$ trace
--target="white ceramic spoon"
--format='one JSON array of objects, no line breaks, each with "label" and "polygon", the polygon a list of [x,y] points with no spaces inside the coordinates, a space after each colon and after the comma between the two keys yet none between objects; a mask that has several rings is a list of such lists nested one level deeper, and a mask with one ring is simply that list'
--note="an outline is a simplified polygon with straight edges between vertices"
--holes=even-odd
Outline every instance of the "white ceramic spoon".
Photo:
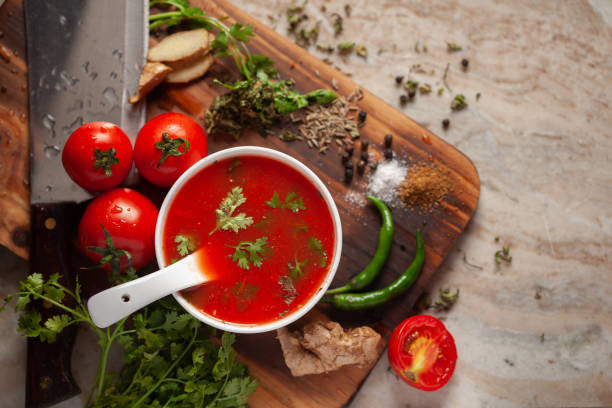
[{"label": "white ceramic spoon", "polygon": [[92,320],[99,328],[105,328],[147,305],[174,292],[212,280],[214,275],[204,272],[198,260],[199,250],[177,262],[158,271],[120,285],[115,286],[98,293],[90,298],[87,305]]}]

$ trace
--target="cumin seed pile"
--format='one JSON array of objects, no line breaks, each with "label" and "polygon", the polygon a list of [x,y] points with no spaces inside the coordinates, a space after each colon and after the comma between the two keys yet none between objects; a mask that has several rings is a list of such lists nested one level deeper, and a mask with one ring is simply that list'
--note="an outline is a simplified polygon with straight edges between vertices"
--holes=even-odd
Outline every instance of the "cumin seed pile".
[{"label": "cumin seed pile", "polygon": [[409,167],[403,181],[398,188],[398,194],[403,206],[411,208],[419,212],[426,212],[431,213],[433,209],[438,207],[445,197],[451,190],[451,181],[446,173],[436,166],[428,163],[417,163]]},{"label": "cumin seed pile", "polygon": [[339,97],[327,105],[311,105],[289,115],[289,119],[292,124],[297,126],[297,134],[295,140],[304,140],[311,149],[317,149],[319,153],[323,154],[329,149],[331,144],[335,143],[341,150],[353,145],[355,139],[359,138],[358,122],[356,118],[359,108],[353,102],[363,99],[363,92],[358,88],[353,93],[347,97]]}]

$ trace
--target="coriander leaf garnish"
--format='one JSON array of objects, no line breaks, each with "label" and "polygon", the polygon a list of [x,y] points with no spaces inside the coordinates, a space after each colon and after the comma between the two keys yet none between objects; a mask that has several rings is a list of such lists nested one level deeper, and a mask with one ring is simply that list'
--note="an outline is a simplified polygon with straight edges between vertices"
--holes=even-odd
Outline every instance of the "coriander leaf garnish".
[{"label": "coriander leaf garnish", "polygon": [[319,262],[320,267],[325,267],[327,264],[327,252],[323,249],[323,245],[321,241],[315,237],[311,237],[309,240],[309,245],[312,250],[318,253],[319,257],[320,257]]},{"label": "coriander leaf garnish", "polygon": [[[62,285],[58,273],[46,278],[36,272],[22,281],[18,292],[8,296],[0,307],[1,312],[13,298],[17,298],[16,311],[20,313],[18,330],[25,336],[36,338],[44,342],[54,342],[63,329],[76,323],[85,323],[97,336],[101,356],[97,374],[85,405],[92,408],[113,407],[167,407],[202,406],[215,407],[246,406],[248,396],[255,391],[258,382],[248,376],[245,366],[236,361],[233,345],[236,336],[225,332],[221,338],[221,346],[210,337],[214,334],[188,313],[180,313],[180,306],[170,297],[164,298],[145,308],[142,312],[120,321],[106,330],[96,327],[81,297],[78,279],[74,291]],[[109,350],[115,342],[124,348],[124,364],[119,374],[107,371]],[[43,300],[46,311],[54,314],[45,320],[41,313],[42,303],[31,300]],[[253,296],[256,291],[247,286],[243,289],[246,295]],[[128,319],[132,322],[125,327]]]},{"label": "coriander leaf garnish", "polygon": [[189,237],[179,234],[175,236],[174,241],[177,245],[176,247],[177,251],[181,256],[185,256],[192,252],[196,249],[195,245]]},{"label": "coriander leaf garnish", "polygon": [[289,192],[285,198],[284,202],[282,202],[277,192],[275,191],[272,197],[269,201],[265,201],[267,205],[273,208],[279,208],[288,209],[295,213],[296,213],[300,210],[305,210],[306,208],[304,205],[303,200],[301,196],[294,192]]},{"label": "coriander leaf garnish", "polygon": [[218,230],[231,230],[237,233],[241,229],[246,228],[253,223],[253,217],[247,217],[245,213],[240,213],[234,216],[233,213],[238,207],[247,201],[242,192],[243,191],[241,187],[235,186],[222,201],[219,207],[216,211],[216,216],[217,220],[215,228],[208,234],[211,235]]},{"label": "coriander leaf garnish", "polygon": [[239,267],[245,269],[250,269],[251,264],[258,267],[261,267],[264,248],[267,243],[268,238],[264,236],[257,239],[254,242],[250,241],[242,241],[236,246],[230,246],[236,250],[232,256],[232,262],[237,262]]},{"label": "coriander leaf garnish", "polygon": [[272,198],[268,201],[266,201],[266,204],[271,207],[274,208],[280,208],[282,207],[282,203],[279,196],[277,192],[275,191],[273,194]]},{"label": "coriander leaf garnish", "polygon": [[289,269],[290,274],[293,279],[297,279],[301,277],[303,274],[303,269],[306,265],[308,261],[308,260],[301,261],[301,262],[297,260],[296,256],[293,263],[289,262],[287,265]]}]

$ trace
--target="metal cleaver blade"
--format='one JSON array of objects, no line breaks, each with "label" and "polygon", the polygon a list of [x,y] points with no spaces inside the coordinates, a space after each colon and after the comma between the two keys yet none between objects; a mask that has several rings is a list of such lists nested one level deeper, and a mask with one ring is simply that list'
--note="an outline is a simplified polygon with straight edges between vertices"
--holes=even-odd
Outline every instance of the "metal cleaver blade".
[{"label": "metal cleaver blade", "polygon": [[[64,285],[74,286],[75,274],[70,263],[70,235],[78,221],[74,215],[76,204],[91,197],[90,193],[82,189],[72,181],[62,167],[61,158],[62,149],[70,134],[84,123],[95,121],[108,121],[119,125],[133,141],[145,118],[145,104],[131,105],[126,100],[136,90],[140,70],[145,61],[148,42],[148,0],[24,0],[29,78],[30,186],[32,240],[30,258],[30,271],[48,276],[54,273],[62,275]],[[80,392],[70,373],[70,357],[77,327],[68,327],[53,344],[41,343],[35,339],[28,339],[28,366],[26,384],[26,407],[43,407],[59,402]]]}]

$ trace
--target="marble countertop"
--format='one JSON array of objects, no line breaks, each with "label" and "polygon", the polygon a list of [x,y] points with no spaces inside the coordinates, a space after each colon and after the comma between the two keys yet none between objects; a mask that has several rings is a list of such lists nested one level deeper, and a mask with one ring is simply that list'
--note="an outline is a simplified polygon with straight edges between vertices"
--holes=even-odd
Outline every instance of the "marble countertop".
[{"label": "marble countertop", "polygon": [[[612,406],[612,41],[612,2],[605,0],[577,1],[466,1],[389,0],[377,2],[353,0],[351,18],[344,18],[344,32],[335,40],[328,16],[335,11],[344,15],[343,2],[310,0],[306,7],[313,21],[321,20],[319,44],[334,44],[340,39],[366,45],[368,58],[330,56],[334,64],[361,85],[448,141],[470,157],[479,171],[482,186],[479,206],[473,220],[429,286],[431,294],[443,287],[460,288],[460,299],[449,312],[440,314],[456,340],[459,357],[455,374],[445,388],[428,394],[405,385],[388,369],[387,359],[382,357],[351,404],[351,408],[372,407],[489,407]],[[0,346],[0,407],[23,407],[25,343],[15,332],[16,318],[12,313],[0,313],[0,329],[4,336]],[[287,36],[285,11],[290,0],[233,0],[239,6]],[[1,248],[0,295],[12,292],[27,270],[27,264]],[[433,94],[415,96],[415,100],[399,107],[400,90],[394,83],[395,75],[407,75],[415,64],[411,78],[433,85]],[[466,110],[450,113],[451,93],[436,94],[448,63],[447,85],[456,93],[464,93],[469,105]],[[513,260],[510,265],[496,265],[493,254],[504,245],[509,246]],[[461,52],[448,53],[446,41],[462,45]],[[470,66],[464,71],[459,61],[467,57]],[[447,131],[440,125],[443,118],[451,119]],[[312,48],[311,52],[324,59],[327,55]],[[78,406],[74,400],[61,406]]]}]

